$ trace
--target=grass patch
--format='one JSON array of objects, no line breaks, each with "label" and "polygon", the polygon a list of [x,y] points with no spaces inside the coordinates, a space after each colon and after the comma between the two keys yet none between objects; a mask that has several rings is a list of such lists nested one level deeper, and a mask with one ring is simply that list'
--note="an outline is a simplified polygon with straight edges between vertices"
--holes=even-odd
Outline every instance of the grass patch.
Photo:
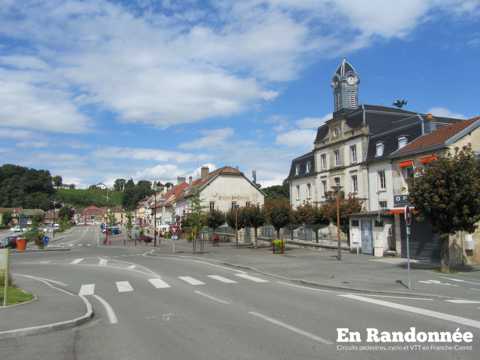
[{"label": "grass patch", "polygon": [[[7,296],[7,305],[19,304],[20,303],[32,300],[34,298],[33,294],[25,291],[15,286],[10,277],[9,284]],[[4,298],[4,274],[0,274],[0,306],[4,305],[3,304]]]}]

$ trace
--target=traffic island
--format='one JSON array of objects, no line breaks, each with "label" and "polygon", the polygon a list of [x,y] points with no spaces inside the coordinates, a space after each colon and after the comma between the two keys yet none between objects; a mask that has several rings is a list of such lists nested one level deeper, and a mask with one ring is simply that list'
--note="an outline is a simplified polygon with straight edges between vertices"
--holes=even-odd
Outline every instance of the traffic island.
[{"label": "traffic island", "polygon": [[[2,286],[2,290],[0,293],[0,307],[4,304],[7,306],[11,306],[29,302],[35,299],[33,294],[22,289],[17,287],[13,282],[9,276],[9,279],[6,294],[6,302],[5,299],[5,290]],[[5,281],[5,276],[2,272],[0,275],[0,284],[4,285]]]}]

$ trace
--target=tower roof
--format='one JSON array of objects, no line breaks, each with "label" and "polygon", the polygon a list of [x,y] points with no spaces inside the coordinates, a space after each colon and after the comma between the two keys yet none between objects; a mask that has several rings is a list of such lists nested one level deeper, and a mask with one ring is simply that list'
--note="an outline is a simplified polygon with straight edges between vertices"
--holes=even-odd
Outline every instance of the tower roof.
[{"label": "tower roof", "polygon": [[352,72],[356,74],[356,71],[352,65],[348,62],[346,58],[345,57],[337,68],[335,74],[336,76],[343,77],[347,75],[348,73],[352,73]]}]

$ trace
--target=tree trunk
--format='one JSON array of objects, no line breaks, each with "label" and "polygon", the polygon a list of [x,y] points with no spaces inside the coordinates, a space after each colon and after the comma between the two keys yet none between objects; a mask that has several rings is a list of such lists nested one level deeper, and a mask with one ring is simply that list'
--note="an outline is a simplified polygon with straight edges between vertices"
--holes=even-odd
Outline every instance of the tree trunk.
[{"label": "tree trunk", "polygon": [[318,234],[319,230],[317,227],[315,230],[315,237],[316,243],[319,243],[319,238]]},{"label": "tree trunk", "polygon": [[254,246],[256,249],[258,245],[257,240],[257,232],[258,228],[256,226],[254,229]]},{"label": "tree trunk", "polygon": [[440,271],[445,273],[449,273],[450,271],[449,246],[449,234],[441,234],[440,236],[441,256],[441,266]]},{"label": "tree trunk", "polygon": [[277,239],[280,239],[280,229],[276,229],[277,235]]}]

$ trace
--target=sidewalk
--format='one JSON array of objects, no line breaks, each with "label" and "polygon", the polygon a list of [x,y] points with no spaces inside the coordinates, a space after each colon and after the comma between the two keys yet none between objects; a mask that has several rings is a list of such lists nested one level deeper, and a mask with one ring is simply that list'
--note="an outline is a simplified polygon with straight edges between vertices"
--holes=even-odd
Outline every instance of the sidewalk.
[{"label": "sidewalk", "polygon": [[[13,274],[13,278],[16,285],[21,288],[32,293],[36,296],[36,300],[31,302],[5,308],[0,307],[0,339],[10,337],[50,331],[57,329],[69,327],[77,325],[89,319],[94,313],[88,314],[88,308],[82,298],[76,295],[61,291],[51,287],[45,283],[40,281]],[[24,329],[14,333],[10,332],[17,329]],[[54,284],[50,284],[60,288],[61,286]]]},{"label": "sidewalk", "polygon": [[[273,255],[270,247],[253,249],[246,247],[235,248],[234,244],[224,243],[217,247],[212,247],[211,243],[207,243],[205,247],[205,253],[195,256],[232,266],[248,271],[256,270],[260,272],[290,279],[309,284],[348,290],[366,290],[374,292],[395,292],[430,293],[441,295],[445,295],[444,288],[436,288],[418,283],[418,280],[440,279],[444,274],[439,273],[434,265],[428,264],[412,263],[411,278],[416,290],[407,290],[407,280],[406,259],[386,257],[381,258],[365,255],[357,255],[346,251],[342,251],[342,261],[337,261],[337,249],[309,249],[294,247],[290,247],[284,255]],[[192,244],[180,239],[176,243],[177,255],[192,255]],[[169,241],[163,241],[161,247],[155,250],[154,254],[162,255],[171,253],[171,246]],[[456,274],[451,276],[466,276],[480,283],[480,268],[465,274]],[[448,296],[453,296],[454,292],[450,291]]]}]

